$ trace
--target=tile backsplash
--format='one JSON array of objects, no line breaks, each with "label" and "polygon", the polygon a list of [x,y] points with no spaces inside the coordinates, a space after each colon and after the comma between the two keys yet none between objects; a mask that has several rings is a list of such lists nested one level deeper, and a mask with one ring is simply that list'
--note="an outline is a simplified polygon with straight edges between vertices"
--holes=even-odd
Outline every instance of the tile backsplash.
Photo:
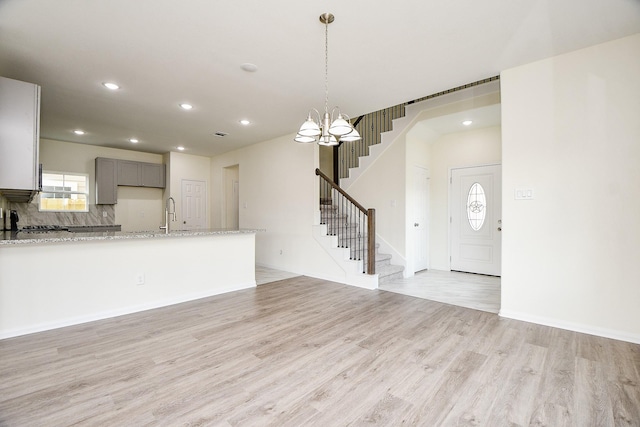
[{"label": "tile backsplash", "polygon": [[[30,203],[10,203],[10,209],[16,210],[19,217],[18,227],[37,225],[77,225],[81,226],[110,225],[115,225],[115,212],[114,205],[89,205],[89,212],[39,212],[38,208],[37,197]],[[106,216],[103,215],[106,211]]]}]

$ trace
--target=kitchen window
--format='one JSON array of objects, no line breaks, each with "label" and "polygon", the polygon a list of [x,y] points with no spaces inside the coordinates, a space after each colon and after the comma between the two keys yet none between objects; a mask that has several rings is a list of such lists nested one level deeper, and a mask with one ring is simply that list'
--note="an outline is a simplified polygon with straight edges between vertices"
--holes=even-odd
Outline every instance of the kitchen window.
[{"label": "kitchen window", "polygon": [[89,192],[89,178],[87,174],[83,174],[60,172],[43,172],[42,177],[42,191],[39,198],[39,211],[44,212],[89,212],[88,200]]}]

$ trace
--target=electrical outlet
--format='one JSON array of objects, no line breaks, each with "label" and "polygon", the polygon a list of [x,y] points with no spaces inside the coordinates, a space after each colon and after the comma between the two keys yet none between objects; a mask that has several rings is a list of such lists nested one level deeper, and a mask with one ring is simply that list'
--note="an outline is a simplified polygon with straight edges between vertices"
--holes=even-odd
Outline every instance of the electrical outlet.
[{"label": "electrical outlet", "polygon": [[145,275],[142,273],[136,275],[136,285],[144,285],[145,283]]},{"label": "electrical outlet", "polygon": [[107,214],[108,215],[106,211],[103,211],[102,214],[103,218],[107,218]]}]

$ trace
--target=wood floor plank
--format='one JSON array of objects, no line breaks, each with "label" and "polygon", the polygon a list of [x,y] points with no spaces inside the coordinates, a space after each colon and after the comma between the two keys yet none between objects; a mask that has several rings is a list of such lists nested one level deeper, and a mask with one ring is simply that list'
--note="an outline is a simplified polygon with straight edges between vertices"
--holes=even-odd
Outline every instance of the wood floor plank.
[{"label": "wood floor plank", "polygon": [[614,425],[613,409],[610,403],[611,401],[609,394],[610,388],[606,380],[606,374],[603,368],[599,362],[581,357],[577,357],[575,366],[576,372],[576,386],[575,403],[576,425],[589,425],[606,427]]},{"label": "wood floor plank", "polygon": [[543,425],[566,426],[573,425],[575,417],[574,408],[575,368],[575,357],[577,345],[574,332],[557,329],[550,329],[548,336],[548,344],[545,362],[545,368],[541,373],[541,381],[536,397],[530,422],[533,425]]},{"label": "wood floor plank", "polygon": [[485,362],[487,357],[478,353],[464,351],[451,363],[431,392],[421,397],[422,403],[416,407],[409,417],[408,424],[417,426],[424,425],[441,425],[442,421],[446,418],[457,403],[459,397],[463,392],[465,387],[469,387],[471,374],[479,369]]},{"label": "wood floor plank", "polygon": [[498,426],[506,425],[585,426],[640,426],[640,346],[507,319],[492,314],[383,291],[370,291],[307,277],[294,277],[250,289],[106,320],[0,341],[0,426],[92,426],[115,425],[156,426],[331,426],[335,425]]},{"label": "wood floor plank", "polygon": [[472,373],[467,385],[458,397],[457,402],[443,421],[442,425],[455,425],[464,426],[487,425],[487,415],[491,413],[491,409],[494,404],[497,395],[501,393],[505,385],[505,381],[518,359],[520,349],[524,343],[524,338],[516,329],[506,328],[491,335],[492,339],[487,340],[485,336],[486,345],[477,349],[472,347],[468,349],[487,356],[486,362],[477,371]]},{"label": "wood floor plank", "polygon": [[489,416],[487,420],[487,425],[516,425],[520,426],[529,425],[534,401],[541,379],[547,350],[540,346],[524,343],[519,349],[516,358],[511,365],[510,373],[505,379],[503,386],[497,394]]}]

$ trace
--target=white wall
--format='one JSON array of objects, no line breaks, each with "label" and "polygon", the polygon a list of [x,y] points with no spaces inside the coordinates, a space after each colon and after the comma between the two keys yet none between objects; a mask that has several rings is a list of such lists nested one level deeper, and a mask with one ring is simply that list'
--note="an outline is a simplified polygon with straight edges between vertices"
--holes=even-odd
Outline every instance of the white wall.
[{"label": "white wall", "polygon": [[[406,233],[405,229],[407,197],[406,193],[407,183],[407,158],[405,140],[404,136],[397,139],[374,163],[370,165],[348,189],[348,193],[366,208],[374,208],[376,212],[376,234],[401,257],[403,265],[406,258]],[[400,261],[394,259],[393,262],[397,263]]]},{"label": "white wall", "polygon": [[496,126],[487,128],[447,134],[430,143],[429,169],[431,173],[430,222],[429,232],[430,240],[430,269],[449,270],[449,176],[451,168],[474,166],[501,163],[501,128]]},{"label": "white wall", "polygon": [[312,228],[317,215],[316,208],[319,196],[317,178],[314,173],[318,163],[318,146],[314,144],[300,144],[293,141],[293,135],[278,138],[211,158],[212,227],[220,228],[223,213],[224,183],[223,171],[225,167],[239,165],[239,193],[240,203],[239,224],[240,228],[262,229],[256,236],[256,264],[330,280],[344,280],[345,273],[319,245],[313,238]]},{"label": "white wall", "polygon": [[115,206],[115,221],[122,226],[122,231],[157,231],[160,225],[164,224],[164,217],[163,212],[164,206],[162,200],[163,189],[149,188],[118,186],[118,202]]},{"label": "white wall", "polygon": [[[84,173],[89,175],[90,183],[89,188],[90,192],[89,199],[90,204],[95,204],[95,157],[103,157],[153,163],[162,163],[162,155],[136,151],[94,146],[53,140],[41,139],[40,144],[40,159],[44,170]],[[163,189],[128,187],[120,186],[118,190],[118,202],[115,206],[115,218],[116,224],[121,224],[124,231],[156,230],[164,221],[162,195]]]},{"label": "white wall", "polygon": [[[640,281],[637,268],[640,257],[640,115],[640,34],[504,71],[501,76],[503,112],[503,263],[501,315],[640,343]],[[521,187],[533,188],[535,199],[528,201],[514,201],[514,190]]]}]

